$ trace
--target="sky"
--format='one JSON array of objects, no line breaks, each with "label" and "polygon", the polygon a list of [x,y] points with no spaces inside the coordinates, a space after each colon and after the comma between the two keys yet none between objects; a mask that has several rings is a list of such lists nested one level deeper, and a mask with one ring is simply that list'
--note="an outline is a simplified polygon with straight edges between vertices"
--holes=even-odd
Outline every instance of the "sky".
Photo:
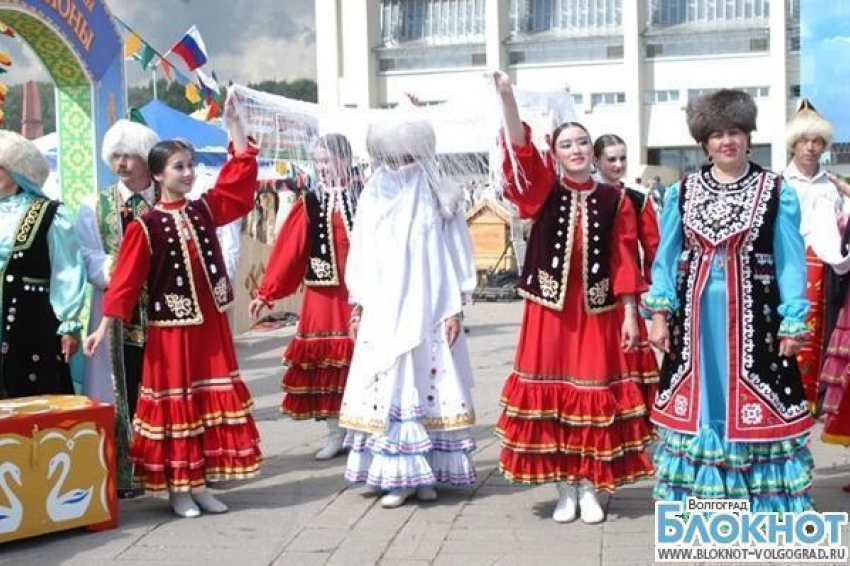
[{"label": "sky", "polygon": [[835,127],[835,138],[839,141],[850,141],[850,107],[847,103],[847,78],[850,74],[850,32],[847,28],[846,23],[850,17],[850,4],[845,0],[801,0],[801,92],[803,96],[810,98],[817,111],[828,117]]},{"label": "sky", "polygon": [[[159,52],[166,52],[192,24],[198,26],[207,48],[210,62],[202,69],[215,72],[220,80],[244,84],[265,79],[286,80],[316,77],[314,0],[106,0],[107,6]],[[2,79],[12,85],[32,79],[49,80],[46,72],[28,47],[20,41],[1,36],[0,50],[9,53],[13,60],[13,67]],[[150,74],[142,74],[133,63],[128,63],[128,81],[133,84],[148,78]],[[179,58],[170,56],[169,60],[177,62]]]}]

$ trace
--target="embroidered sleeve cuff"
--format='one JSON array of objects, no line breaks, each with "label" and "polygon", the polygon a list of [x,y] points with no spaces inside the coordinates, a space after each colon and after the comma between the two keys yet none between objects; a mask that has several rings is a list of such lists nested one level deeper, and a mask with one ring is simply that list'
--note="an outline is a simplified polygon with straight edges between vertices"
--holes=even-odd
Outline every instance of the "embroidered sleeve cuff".
[{"label": "embroidered sleeve cuff", "polygon": [[812,335],[811,331],[807,324],[804,322],[788,320],[783,320],[780,325],[778,335],[781,338],[792,338],[801,341],[808,341]]},{"label": "embroidered sleeve cuff", "polygon": [[640,307],[640,311],[642,316],[647,319],[651,318],[654,314],[664,314],[667,318],[675,309],[675,305],[673,301],[667,298],[649,296],[645,296],[642,300]]},{"label": "embroidered sleeve cuff", "polygon": [[82,324],[77,320],[67,320],[60,324],[57,331],[57,335],[76,334],[81,332],[82,328]]}]

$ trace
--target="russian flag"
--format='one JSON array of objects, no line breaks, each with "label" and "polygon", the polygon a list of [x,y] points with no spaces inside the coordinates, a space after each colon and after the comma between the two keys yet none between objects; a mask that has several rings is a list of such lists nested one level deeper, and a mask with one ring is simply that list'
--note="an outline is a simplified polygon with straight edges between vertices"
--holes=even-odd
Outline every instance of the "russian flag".
[{"label": "russian flag", "polygon": [[208,59],[204,42],[196,26],[193,25],[185,34],[171,49],[172,52],[178,55],[184,60],[190,71],[194,70],[206,63]]}]

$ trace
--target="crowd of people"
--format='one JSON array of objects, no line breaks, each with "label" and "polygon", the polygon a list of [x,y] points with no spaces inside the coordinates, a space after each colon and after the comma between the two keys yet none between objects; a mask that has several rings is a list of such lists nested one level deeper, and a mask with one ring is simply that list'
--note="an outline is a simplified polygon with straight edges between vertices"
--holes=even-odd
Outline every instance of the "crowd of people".
[{"label": "crowd of people", "polygon": [[[686,126],[707,157],[704,165],[667,188],[654,185],[648,193],[625,186],[627,142],[613,132],[595,138],[578,122],[565,122],[552,131],[550,147],[535,147],[529,126],[522,122],[509,77],[497,72],[491,77],[502,107],[502,195],[531,226],[519,286],[525,305],[512,371],[506,376],[495,433],[501,441],[500,471],[510,483],[556,485],[555,521],[598,523],[606,518],[598,495],[654,475],[656,499],[745,498],[759,511],[794,512],[810,510],[813,462],[808,447],[820,399],[826,419],[823,441],[850,446],[850,396],[845,395],[850,369],[850,295],[843,275],[850,272],[849,238],[842,203],[850,185],[824,170],[819,160],[832,141],[832,125],[806,103],[787,125],[790,163],[781,175],[748,160],[758,107],[747,93],[723,89],[689,101]],[[244,132],[234,94],[225,103],[231,154],[214,187],[196,199],[187,199],[195,180],[193,147],[182,140],[161,140],[144,125],[119,120],[106,135],[102,155],[119,180],[83,204],[75,224],[65,209],[39,192],[48,167],[32,143],[13,133],[0,132],[0,260],[3,266],[0,396],[15,397],[73,392],[68,363],[78,347],[86,280],[94,289],[88,324],[83,394],[115,405],[119,496],[167,490],[173,512],[184,518],[229,510],[207,487],[210,482],[249,478],[259,472],[262,456],[248,389],[241,379],[226,312],[233,301],[232,274],[215,231],[246,215],[255,205],[258,151]],[[249,313],[254,316],[305,286],[297,333],[285,350],[281,411],[292,418],[324,420],[329,436],[314,457],[323,461],[347,452],[344,477],[383,492],[382,507],[437,499],[439,486],[469,487],[475,484],[473,378],[461,313],[476,284],[473,249],[464,215],[466,194],[437,164],[435,128],[416,114],[399,111],[368,126],[366,145],[373,167],[367,179],[355,165],[349,140],[339,133],[319,137],[312,152],[315,180],[298,198],[281,228]]]}]

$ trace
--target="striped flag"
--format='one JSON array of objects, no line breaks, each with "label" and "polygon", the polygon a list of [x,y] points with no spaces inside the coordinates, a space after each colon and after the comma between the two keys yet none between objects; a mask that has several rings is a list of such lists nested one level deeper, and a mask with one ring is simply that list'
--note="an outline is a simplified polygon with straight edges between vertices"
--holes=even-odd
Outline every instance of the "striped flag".
[{"label": "striped flag", "polygon": [[208,59],[205,45],[196,26],[193,25],[179,41],[169,51],[175,53],[184,60],[189,70],[192,71],[205,64]]}]

